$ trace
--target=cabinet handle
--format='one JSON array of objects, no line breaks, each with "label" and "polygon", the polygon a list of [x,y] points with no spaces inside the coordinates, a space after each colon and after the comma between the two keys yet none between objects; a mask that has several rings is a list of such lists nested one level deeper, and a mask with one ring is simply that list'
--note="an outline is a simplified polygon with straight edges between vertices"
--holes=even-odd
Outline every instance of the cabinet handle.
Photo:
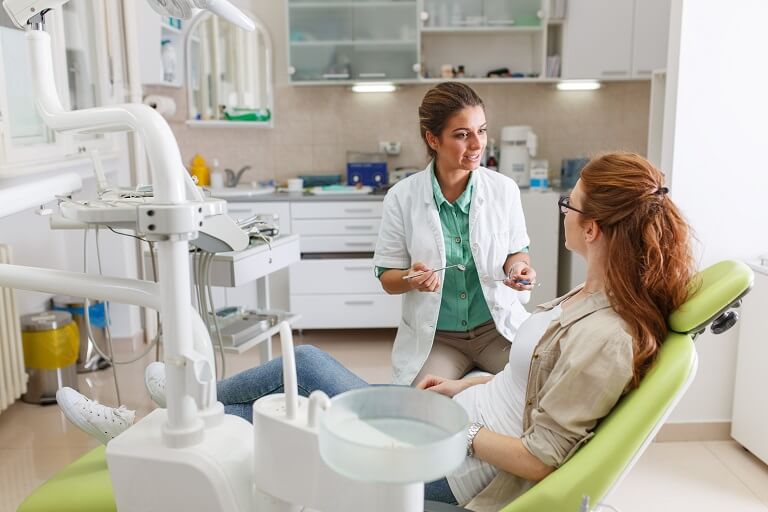
[{"label": "cabinet handle", "polygon": [[359,73],[359,78],[384,78],[387,76],[386,73]]},{"label": "cabinet handle", "polygon": [[604,76],[625,76],[629,73],[625,70],[607,70],[600,73]]},{"label": "cabinet handle", "polygon": [[321,76],[325,79],[347,79],[349,78],[349,74],[347,73],[328,73]]},{"label": "cabinet handle", "polygon": [[374,305],[374,301],[365,301],[362,300],[358,301],[345,301],[345,305],[352,306],[370,306]]},{"label": "cabinet handle", "polygon": [[365,230],[369,231],[374,229],[374,226],[368,225],[348,225],[344,227],[346,228],[344,229],[351,230]]},{"label": "cabinet handle", "polygon": [[372,270],[372,267],[361,267],[348,266],[344,267],[345,272],[346,271],[368,271]]},{"label": "cabinet handle", "polygon": [[638,70],[637,69],[636,74],[641,75],[651,75],[653,71],[649,70]]},{"label": "cabinet handle", "polygon": [[346,213],[373,213],[373,209],[367,208],[356,208],[358,209],[352,208],[348,208],[343,211]]},{"label": "cabinet handle", "polygon": [[373,244],[370,242],[345,242],[345,245],[349,247],[371,247]]}]

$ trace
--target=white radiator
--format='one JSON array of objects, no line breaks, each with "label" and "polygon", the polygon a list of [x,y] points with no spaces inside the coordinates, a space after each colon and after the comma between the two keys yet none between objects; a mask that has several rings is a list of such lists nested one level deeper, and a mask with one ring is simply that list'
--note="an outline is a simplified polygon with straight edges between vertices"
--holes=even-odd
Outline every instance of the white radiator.
[{"label": "white radiator", "polygon": [[[0,287],[0,412],[4,411],[26,391],[27,376],[25,372],[21,338],[21,332],[19,318],[13,289]],[[11,248],[0,244],[0,264],[11,263],[12,257]]]}]

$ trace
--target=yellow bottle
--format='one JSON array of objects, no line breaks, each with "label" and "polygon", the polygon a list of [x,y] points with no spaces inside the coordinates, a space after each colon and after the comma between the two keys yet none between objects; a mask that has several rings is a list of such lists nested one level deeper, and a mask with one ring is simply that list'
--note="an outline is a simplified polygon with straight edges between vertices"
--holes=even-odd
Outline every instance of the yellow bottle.
[{"label": "yellow bottle", "polygon": [[190,174],[197,179],[197,186],[210,186],[210,172],[205,160],[200,154],[195,154],[192,160],[189,170]]}]

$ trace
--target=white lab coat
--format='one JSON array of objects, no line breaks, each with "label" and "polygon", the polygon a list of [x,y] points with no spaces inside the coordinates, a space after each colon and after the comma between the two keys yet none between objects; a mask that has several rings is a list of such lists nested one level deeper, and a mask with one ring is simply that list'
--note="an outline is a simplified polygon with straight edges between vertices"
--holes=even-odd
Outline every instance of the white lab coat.
[{"label": "white lab coat", "polygon": [[[498,331],[511,343],[519,326],[528,316],[519,299],[518,292],[495,280],[505,278],[503,265],[508,255],[519,251],[530,244],[525,224],[519,190],[513,179],[481,167],[473,172],[473,187],[469,218],[470,244],[484,296]],[[430,163],[426,169],[401,181],[391,188],[384,199],[382,220],[374,257],[374,266],[390,268],[408,268],[415,262],[421,262],[432,268],[445,267],[446,257],[441,223],[433,194]],[[409,385],[421,369],[431,350],[439,314],[442,291],[442,286],[438,293],[427,293],[414,290],[403,294],[402,315],[394,344],[392,356],[394,384]]]}]

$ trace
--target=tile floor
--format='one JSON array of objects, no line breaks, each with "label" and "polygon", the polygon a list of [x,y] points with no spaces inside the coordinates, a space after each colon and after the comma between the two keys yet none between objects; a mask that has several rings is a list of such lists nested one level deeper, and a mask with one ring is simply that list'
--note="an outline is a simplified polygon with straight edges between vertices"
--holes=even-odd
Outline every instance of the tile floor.
[{"label": "tile floor", "polygon": [[[768,467],[731,440],[714,442],[662,443],[652,444],[637,465],[607,502],[621,512],[674,512],[685,511],[708,512],[768,512]],[[62,468],[96,445],[94,441],[67,423],[56,406],[40,406],[18,403],[0,415],[0,512],[12,512],[31,491]],[[308,331],[296,338],[297,343],[312,343],[328,351],[343,363],[370,382],[388,382],[390,375],[389,355],[395,331],[383,330],[365,331]],[[141,416],[151,410],[152,405],[143,388],[143,363],[117,368],[123,401]],[[111,370],[79,376],[81,391],[107,404],[115,404],[116,400]],[[252,350],[242,355],[227,355],[228,375],[259,363],[257,350]],[[274,354],[279,356],[279,344],[275,343]]]}]

